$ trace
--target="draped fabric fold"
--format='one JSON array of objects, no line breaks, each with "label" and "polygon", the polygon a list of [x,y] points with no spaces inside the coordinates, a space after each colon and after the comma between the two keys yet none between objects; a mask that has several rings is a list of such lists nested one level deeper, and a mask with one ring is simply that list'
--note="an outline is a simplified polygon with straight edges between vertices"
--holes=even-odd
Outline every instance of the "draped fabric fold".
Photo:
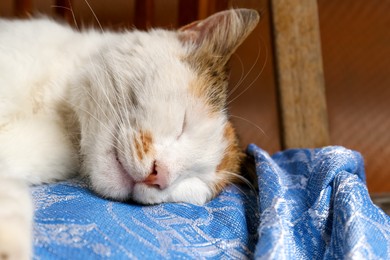
[{"label": "draped fabric fold", "polygon": [[359,153],[340,147],[327,147],[320,149],[295,149],[277,153],[270,157],[266,152],[253,145],[249,145],[248,152],[255,157],[259,186],[259,202],[260,224],[258,228],[259,236],[255,253],[255,257],[259,259],[382,259],[388,259],[390,255],[390,217],[371,202],[365,183],[365,177],[363,159]]}]

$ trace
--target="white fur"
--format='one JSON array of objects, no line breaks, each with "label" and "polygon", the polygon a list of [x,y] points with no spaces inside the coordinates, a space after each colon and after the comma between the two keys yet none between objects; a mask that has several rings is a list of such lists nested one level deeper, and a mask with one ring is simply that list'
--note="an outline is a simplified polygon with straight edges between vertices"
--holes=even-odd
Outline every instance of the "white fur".
[{"label": "white fur", "polygon": [[[204,102],[189,93],[189,84],[197,75],[181,59],[187,52],[173,32],[156,30],[149,33],[138,32],[119,34],[91,32],[79,33],[48,20],[29,21],[0,21],[0,176],[9,181],[23,180],[35,184],[66,178],[79,170],[78,147],[71,142],[70,135],[77,133],[79,129],[68,129],[72,117],[81,124],[81,136],[82,172],[90,177],[93,188],[103,196],[121,200],[131,198],[143,203],[154,203],[182,201],[199,204],[205,203],[212,195],[210,184],[226,145],[222,137],[226,116],[222,113],[219,118],[210,118]],[[11,193],[26,194],[26,188],[16,186],[3,189],[0,198],[0,208],[9,208],[9,215],[0,214],[0,242],[5,248],[0,248],[0,252],[11,250],[26,252],[30,249],[30,240],[14,242],[12,236],[20,237],[21,227],[29,227],[31,223],[31,202],[24,197],[16,210],[7,206]],[[161,190],[139,182],[148,176],[155,159],[169,169],[169,188]],[[139,131],[146,129],[152,133],[154,154],[139,160],[135,154],[133,139]],[[136,95],[139,105],[132,107],[128,100],[129,89]],[[115,149],[125,170],[121,170],[116,160]],[[12,249],[13,245],[3,244],[5,240],[18,244],[16,249]],[[13,217],[15,224],[7,226],[9,216]],[[181,133],[184,117],[186,121],[184,133]],[[62,110],[71,116],[65,118]],[[117,81],[114,87],[111,77]],[[25,237],[32,235],[26,230]]]},{"label": "white fur", "polygon": [[10,257],[5,259],[15,260],[19,260],[29,259],[32,247],[31,241],[32,237],[32,218],[33,210],[28,188],[26,183],[14,179],[6,178],[0,176],[0,256],[8,256]]},{"label": "white fur", "polygon": [[[213,21],[189,27],[189,33],[183,32],[182,40],[178,32],[161,30],[115,33],[90,30],[81,33],[47,19],[37,19],[28,21],[14,21],[0,20],[0,255],[5,254],[11,259],[28,259],[31,254],[31,233],[32,207],[26,184],[38,184],[67,178],[79,172],[88,176],[91,181],[91,188],[102,196],[120,200],[132,199],[145,204],[168,202],[184,202],[203,204],[215,196],[215,185],[220,179],[216,172],[228,145],[224,132],[227,121],[226,111],[222,108],[218,111],[212,110],[208,101],[190,89],[198,79],[200,73],[185,60],[199,45],[207,48],[201,53],[208,53],[210,48],[223,52],[225,47],[212,48],[215,44],[224,45],[226,39],[220,39],[214,44],[205,41],[218,39],[218,35],[210,37],[199,32],[201,25],[206,32],[215,27],[216,33],[223,36],[228,35],[224,27],[211,26]],[[225,54],[224,63],[241,41],[238,37],[245,37],[258,21],[258,15],[253,11],[242,10],[242,17],[232,11],[224,12],[214,20],[232,27],[237,22],[238,28],[231,28],[230,50]],[[163,188],[150,185],[146,181],[153,170],[164,174]],[[143,133],[149,133],[149,147],[140,156],[137,145]],[[192,41],[197,34],[200,39],[183,45],[183,38]],[[244,26],[251,21],[251,26]]]}]

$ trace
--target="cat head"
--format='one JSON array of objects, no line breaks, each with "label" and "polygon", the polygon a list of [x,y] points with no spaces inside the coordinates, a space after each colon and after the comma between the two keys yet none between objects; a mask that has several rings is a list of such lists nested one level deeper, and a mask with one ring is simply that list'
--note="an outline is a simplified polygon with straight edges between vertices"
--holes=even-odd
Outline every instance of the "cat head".
[{"label": "cat head", "polygon": [[105,45],[92,57],[80,74],[79,81],[74,99],[81,126],[81,149],[83,170],[90,178],[92,187],[98,194],[118,200],[132,199],[143,204],[152,204],[166,202],[184,202],[203,204],[215,196],[227,185],[240,179],[239,170],[243,154],[240,149],[235,131],[228,119],[226,90],[228,82],[227,63],[232,54],[258,23],[259,15],[255,10],[237,9],[218,13],[202,21],[194,22],[176,31],[154,30],[147,32],[134,31],[117,35],[105,35]]}]

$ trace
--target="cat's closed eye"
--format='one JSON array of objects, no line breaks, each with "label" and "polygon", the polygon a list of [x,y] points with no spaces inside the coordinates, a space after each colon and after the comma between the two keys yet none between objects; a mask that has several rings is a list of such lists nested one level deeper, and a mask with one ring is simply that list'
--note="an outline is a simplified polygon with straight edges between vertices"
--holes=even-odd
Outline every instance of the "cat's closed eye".
[{"label": "cat's closed eye", "polygon": [[185,111],[182,122],[181,129],[178,136],[177,135],[177,139],[181,139],[180,138],[184,133],[186,129],[187,124],[186,119],[187,121],[186,113]]}]

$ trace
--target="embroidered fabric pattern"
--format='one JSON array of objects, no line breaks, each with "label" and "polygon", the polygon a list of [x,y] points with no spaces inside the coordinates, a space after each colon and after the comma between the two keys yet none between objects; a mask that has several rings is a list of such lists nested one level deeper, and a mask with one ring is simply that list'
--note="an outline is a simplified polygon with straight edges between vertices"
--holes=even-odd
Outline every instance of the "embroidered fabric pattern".
[{"label": "embroidered fabric pattern", "polygon": [[255,157],[259,186],[259,194],[243,187],[229,187],[216,198],[202,207],[183,203],[146,206],[109,201],[101,198],[89,191],[85,182],[77,179],[56,184],[33,187],[32,191],[36,207],[34,234],[34,259],[112,259],[132,258],[136,259],[187,258],[198,259],[243,259],[247,258],[268,259],[327,259],[350,258],[370,259],[387,258],[390,254],[390,217],[372,203],[369,197],[365,183],[363,160],[359,153],[340,147],[328,147],[321,149],[303,149],[289,150],[275,154],[271,157],[264,151],[254,145],[249,145],[248,154]]},{"label": "embroidered fabric pattern", "polygon": [[260,204],[259,209],[261,222],[258,228],[259,236],[255,254],[256,259],[387,259],[390,255],[390,217],[372,203],[366,187],[363,160],[359,153],[340,147],[327,147],[320,149],[301,149],[289,150],[275,154],[271,157],[265,152],[251,144],[247,151],[255,157],[258,175]]},{"label": "embroidered fabric pattern", "polygon": [[173,259],[192,258],[241,259],[253,257],[254,248],[257,238],[258,214],[255,192],[241,187],[229,187],[217,198],[202,207],[183,203],[175,204],[170,203],[153,206],[143,206],[110,201],[102,199],[88,190],[85,183],[79,179],[56,184],[33,187],[32,191],[36,206],[34,234],[35,254],[34,259],[103,259],[157,259],[166,258]]}]

